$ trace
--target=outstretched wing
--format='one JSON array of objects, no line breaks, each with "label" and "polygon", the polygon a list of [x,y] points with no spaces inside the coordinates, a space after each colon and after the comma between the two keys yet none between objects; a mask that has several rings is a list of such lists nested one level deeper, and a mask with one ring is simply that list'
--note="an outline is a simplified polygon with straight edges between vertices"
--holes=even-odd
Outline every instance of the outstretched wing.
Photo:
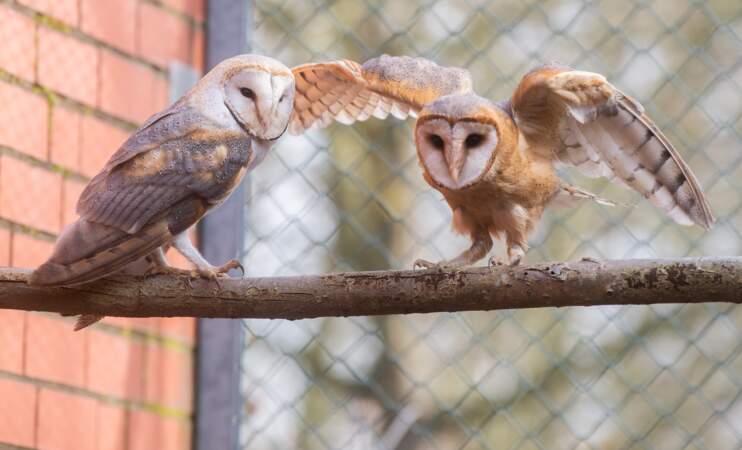
[{"label": "outstretched wing", "polygon": [[289,128],[290,133],[299,134],[317,124],[324,127],[335,121],[345,124],[366,120],[370,117],[385,118],[390,114],[401,119],[416,115],[425,105],[444,95],[472,92],[471,75],[464,69],[442,67],[427,59],[402,56],[383,56],[366,61],[363,65],[349,60],[344,60],[302,65],[292,69],[296,82],[294,113]]},{"label": "outstretched wing", "polygon": [[251,154],[249,137],[242,132],[222,130],[210,126],[209,121],[188,108],[174,106],[172,110],[157,116],[129,138],[104,168],[88,185],[77,202],[80,220],[68,227],[60,237],[50,260],[36,270],[30,281],[35,284],[54,285],[80,284],[107,275],[148,254],[197,222],[209,208],[223,200],[237,184],[247,165]]},{"label": "outstretched wing", "polygon": [[693,173],[668,140],[645,113],[641,105],[615,88],[601,75],[558,66],[546,66],[534,70],[524,77],[512,98],[512,107],[516,122],[529,144],[529,148],[558,162],[576,167],[588,176],[616,178],[637,191],[679,223],[687,225],[695,223],[707,229],[711,227],[715,220],[708,203]]}]

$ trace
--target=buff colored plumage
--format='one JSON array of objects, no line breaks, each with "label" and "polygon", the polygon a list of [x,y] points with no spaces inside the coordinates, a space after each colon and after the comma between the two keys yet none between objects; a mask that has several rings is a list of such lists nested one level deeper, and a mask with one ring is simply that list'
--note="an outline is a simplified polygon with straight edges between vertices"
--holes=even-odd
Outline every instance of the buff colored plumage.
[{"label": "buff colored plumage", "polygon": [[[334,120],[347,124],[372,117],[386,118],[390,112],[397,117],[418,117],[415,129],[415,141],[425,180],[441,192],[453,211],[453,229],[472,238],[472,246],[454,259],[439,264],[450,266],[469,265],[485,257],[493,245],[492,236],[506,240],[510,263],[517,264],[528,249],[527,238],[539,221],[546,206],[561,198],[586,199],[609,205],[613,203],[559,179],[555,168],[561,164],[574,166],[589,176],[601,176],[615,179],[636,190],[681,225],[696,224],[708,229],[713,225],[714,217],[695,177],[669,141],[646,115],[641,105],[615,88],[601,75],[556,65],[542,66],[526,74],[510,100],[493,103],[473,93],[470,75],[463,69],[444,68],[422,58],[382,56],[360,65],[348,60],[302,66],[293,69],[297,82],[297,109],[290,129],[297,133],[315,125],[326,126]],[[418,259],[416,266],[431,267],[438,265]]]}]

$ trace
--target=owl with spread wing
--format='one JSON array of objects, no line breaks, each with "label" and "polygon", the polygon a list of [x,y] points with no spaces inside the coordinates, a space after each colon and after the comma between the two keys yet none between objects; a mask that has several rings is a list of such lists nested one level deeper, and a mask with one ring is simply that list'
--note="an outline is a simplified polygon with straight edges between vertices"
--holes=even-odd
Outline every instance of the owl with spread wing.
[{"label": "owl with spread wing", "polygon": [[385,55],[360,64],[347,60],[302,65],[292,69],[296,80],[295,112],[288,128],[293,133],[300,133],[314,125],[326,126],[335,120],[348,125],[371,117],[386,118],[390,114],[398,118],[416,117],[414,137],[419,161],[426,182],[441,193],[453,211],[453,230],[470,237],[472,246],[456,257],[439,263],[417,260],[415,267],[457,267],[470,265],[485,257],[493,246],[493,237],[505,240],[510,264],[518,264],[528,248],[527,240],[548,205],[570,199],[585,199],[607,204],[614,204],[557,177],[556,168],[561,165],[573,166],[588,176],[610,178],[634,189],[678,223],[709,228],[714,224],[713,214],[695,176],[669,141],[646,114],[640,104],[614,87],[600,74],[576,70],[560,65],[547,65],[536,68],[524,76],[510,99],[493,103],[473,93],[471,75],[464,69],[442,67],[426,59]]}]

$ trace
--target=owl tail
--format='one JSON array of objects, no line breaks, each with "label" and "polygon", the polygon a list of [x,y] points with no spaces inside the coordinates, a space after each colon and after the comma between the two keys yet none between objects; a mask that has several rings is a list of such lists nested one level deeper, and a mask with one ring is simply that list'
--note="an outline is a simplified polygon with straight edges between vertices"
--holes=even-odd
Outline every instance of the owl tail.
[{"label": "owl tail", "polygon": [[74,327],[74,331],[79,331],[92,325],[98,322],[104,318],[104,316],[98,315],[89,315],[80,315],[77,319]]},{"label": "owl tail", "polygon": [[28,284],[42,286],[68,286],[86,283],[116,272],[128,264],[150,253],[173,238],[165,220],[159,221],[145,227],[135,234],[130,234],[115,228],[81,219],[65,228],[50,259],[34,271],[29,278]]},{"label": "owl tail", "polygon": [[[117,273],[132,275],[144,275],[151,268],[153,263],[149,256],[139,259],[127,265]],[[84,314],[78,316],[74,326],[74,331],[79,331],[92,325],[102,320],[105,316],[88,314]],[[75,314],[61,314],[64,316],[71,316]]]}]

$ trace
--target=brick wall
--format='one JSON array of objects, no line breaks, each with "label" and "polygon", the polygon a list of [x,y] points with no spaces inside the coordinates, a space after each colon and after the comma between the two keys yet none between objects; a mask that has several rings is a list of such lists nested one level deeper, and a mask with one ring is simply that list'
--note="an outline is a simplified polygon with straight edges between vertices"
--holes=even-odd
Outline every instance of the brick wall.
[{"label": "brick wall", "polygon": [[[97,172],[126,136],[150,115],[168,105],[168,62],[176,60],[203,70],[204,0],[0,0],[0,266],[34,267],[46,259],[61,228],[75,219],[75,201],[89,178]],[[71,331],[71,320],[52,315],[0,310],[0,447],[46,449],[185,449],[190,447],[194,332],[195,322],[189,319],[110,319],[78,334]]]}]

